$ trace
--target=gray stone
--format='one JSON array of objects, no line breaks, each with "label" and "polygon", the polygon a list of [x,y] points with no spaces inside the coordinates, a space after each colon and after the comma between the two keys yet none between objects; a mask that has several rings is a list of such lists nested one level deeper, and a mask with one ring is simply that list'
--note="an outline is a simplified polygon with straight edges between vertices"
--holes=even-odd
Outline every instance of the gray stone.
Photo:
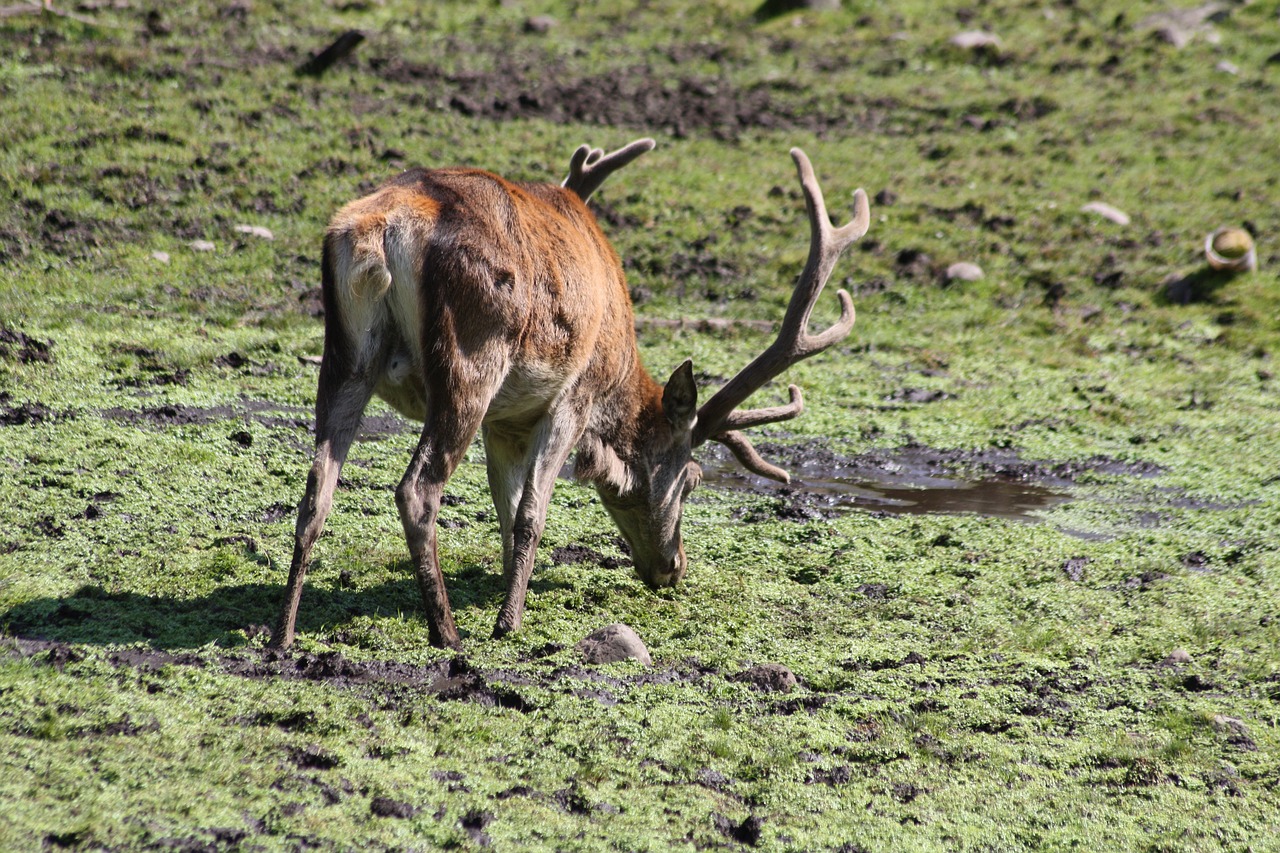
[{"label": "gray stone", "polygon": [[951,264],[945,271],[945,278],[948,282],[957,281],[976,281],[984,277],[984,272],[980,266],[971,262],[966,262],[962,261]]},{"label": "gray stone", "polygon": [[248,225],[236,225],[234,231],[267,240],[274,240],[273,232],[264,227]]},{"label": "gray stone", "polygon": [[966,50],[977,50],[982,49],[999,50],[1001,43],[999,37],[986,31],[974,30],[962,32],[952,37],[949,41],[953,46]]},{"label": "gray stone", "polygon": [[594,631],[578,643],[577,647],[587,663],[594,664],[610,663],[634,659],[646,666],[652,666],[652,660],[649,652],[643,642],[633,629],[623,623],[614,623]]}]

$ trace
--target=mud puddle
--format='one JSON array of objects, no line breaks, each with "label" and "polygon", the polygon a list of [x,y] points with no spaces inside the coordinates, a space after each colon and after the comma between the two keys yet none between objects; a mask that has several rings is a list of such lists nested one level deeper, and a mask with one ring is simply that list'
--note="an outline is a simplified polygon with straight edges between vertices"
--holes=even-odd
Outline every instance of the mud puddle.
[{"label": "mud puddle", "polygon": [[[1035,512],[1066,502],[1071,498],[1063,491],[1034,483],[994,476],[966,480],[956,475],[946,476],[914,464],[892,463],[885,466],[857,464],[831,469],[808,465],[791,471],[791,484],[780,488],[792,496],[801,495],[803,501],[816,509],[878,511],[899,514],[971,514],[1025,521],[1036,521]],[[743,472],[734,460],[714,459],[703,465],[705,486],[726,490],[760,492],[780,487],[765,478]]]},{"label": "mud puddle", "polygon": [[[903,514],[972,514],[1029,522],[1038,521],[1036,513],[1071,500],[1069,488],[1081,473],[1094,472],[1147,476],[1161,473],[1153,466],[1132,464],[1104,457],[1070,463],[1023,460],[1015,451],[999,449],[972,451],[942,450],[917,445],[844,456],[816,442],[799,445],[759,445],[762,453],[791,473],[791,483],[784,486],[746,471],[721,447],[703,454],[704,486],[777,498],[776,518],[802,521],[831,516],[849,510]],[[747,513],[745,520],[764,520],[757,511]]]}]

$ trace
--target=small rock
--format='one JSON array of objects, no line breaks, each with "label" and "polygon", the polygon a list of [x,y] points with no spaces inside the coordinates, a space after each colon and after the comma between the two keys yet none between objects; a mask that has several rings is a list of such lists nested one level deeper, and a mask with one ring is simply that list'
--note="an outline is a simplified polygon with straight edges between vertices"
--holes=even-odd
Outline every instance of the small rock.
[{"label": "small rock", "polygon": [[547,15],[538,15],[526,19],[524,23],[523,28],[526,33],[540,34],[544,34],[548,32],[557,25],[556,19]]},{"label": "small rock", "polygon": [[992,33],[979,30],[960,32],[949,40],[950,44],[964,50],[976,50],[985,49],[998,50],[1001,45],[1000,39]]},{"label": "small rock", "polygon": [[1178,49],[1183,48],[1198,36],[1212,44],[1220,42],[1220,36],[1212,26],[1212,22],[1228,15],[1231,8],[1224,2],[1208,2],[1198,6],[1153,13],[1139,20],[1133,27],[1138,31],[1151,31],[1161,40]]},{"label": "small rock", "polygon": [[1213,720],[1214,728],[1220,731],[1230,731],[1241,734],[1247,734],[1248,730],[1244,722],[1240,719],[1224,715],[1214,715]]},{"label": "small rock", "polygon": [[189,247],[193,250],[199,252],[209,252],[214,251],[216,247],[214,243],[206,240],[194,240],[189,243]]},{"label": "small rock", "polygon": [[586,662],[592,664],[602,664],[634,659],[646,666],[652,666],[652,660],[649,652],[643,642],[633,629],[623,623],[615,623],[594,631],[578,643],[577,647],[581,652]]},{"label": "small rock", "polygon": [[248,225],[236,225],[234,230],[237,232],[261,238],[267,240],[274,240],[274,233],[265,227]]},{"label": "small rock", "polygon": [[1232,75],[1238,75],[1240,71],[1239,67],[1233,63],[1223,60],[1218,63],[1215,67],[1218,71]]},{"label": "small rock", "polygon": [[778,664],[760,664],[736,674],[729,679],[741,683],[748,683],[765,692],[790,692],[798,683],[794,674],[785,666]]},{"label": "small rock", "polygon": [[962,281],[970,282],[980,280],[984,275],[982,268],[976,264],[962,261],[954,263],[947,267],[944,275],[947,282]]},{"label": "small rock", "polygon": [[1179,648],[1173,650],[1161,663],[1166,666],[1178,666],[1192,663],[1192,656],[1184,649]]},{"label": "small rock", "polygon": [[1126,225],[1130,224],[1131,220],[1129,215],[1123,211],[1111,205],[1101,202],[1090,202],[1081,207],[1081,212],[1092,213],[1117,224],[1122,225]]},{"label": "small rock", "polygon": [[170,261],[170,257],[169,253],[162,251],[155,251],[150,255],[153,259],[163,264],[168,264]]}]

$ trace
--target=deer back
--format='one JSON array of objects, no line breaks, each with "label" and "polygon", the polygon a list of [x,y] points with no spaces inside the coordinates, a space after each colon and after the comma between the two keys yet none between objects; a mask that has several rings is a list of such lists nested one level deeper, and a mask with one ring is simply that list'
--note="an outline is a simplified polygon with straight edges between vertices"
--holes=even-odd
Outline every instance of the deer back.
[{"label": "deer back", "polygon": [[488,423],[525,422],[538,416],[552,399],[573,384],[587,383],[595,396],[605,396],[637,370],[634,319],[620,262],[584,202],[571,190],[549,185],[511,182],[489,172],[469,169],[412,169],[338,211],[326,233],[324,279],[328,332],[348,360],[380,365],[384,373],[376,392],[409,418],[424,419],[427,398],[490,393]]}]

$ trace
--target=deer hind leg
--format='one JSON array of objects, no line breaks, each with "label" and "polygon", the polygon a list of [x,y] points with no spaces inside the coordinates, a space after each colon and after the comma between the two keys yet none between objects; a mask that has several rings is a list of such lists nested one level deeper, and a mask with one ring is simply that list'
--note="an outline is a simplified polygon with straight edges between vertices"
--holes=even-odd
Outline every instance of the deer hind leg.
[{"label": "deer hind leg", "polygon": [[[580,401],[564,401],[540,421],[530,438],[520,470],[524,481],[518,483],[510,473],[504,479],[507,484],[516,488],[501,497],[510,508],[510,521],[503,522],[505,599],[494,628],[493,638],[500,638],[520,628],[537,549],[545,527],[549,502],[556,478],[581,435],[585,425],[581,413],[590,409]],[[494,491],[495,507],[500,503],[500,495]],[[490,466],[490,483],[494,482],[494,471]]]},{"label": "deer hind leg", "polygon": [[438,557],[437,540],[437,522],[444,486],[459,464],[480,426],[487,398],[449,399],[444,395],[433,393],[423,431],[409,466],[396,491],[396,500],[427,617],[431,644],[438,647],[460,649],[461,641],[454,622]]},{"label": "deer hind leg", "polygon": [[277,648],[286,648],[293,643],[297,615],[312,548],[319,536],[332,505],[333,493],[341,470],[374,387],[380,364],[338,367],[339,357],[327,347],[321,371],[317,401],[316,450],[297,518],[293,556],[284,601],[270,645]]}]

